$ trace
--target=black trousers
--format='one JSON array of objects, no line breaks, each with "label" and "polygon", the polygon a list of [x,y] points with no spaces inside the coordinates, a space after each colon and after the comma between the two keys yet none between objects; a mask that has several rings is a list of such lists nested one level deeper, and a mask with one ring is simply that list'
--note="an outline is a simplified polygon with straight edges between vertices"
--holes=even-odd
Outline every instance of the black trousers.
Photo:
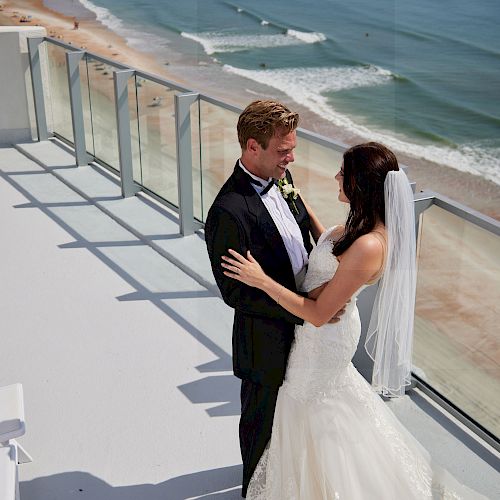
[{"label": "black trousers", "polygon": [[242,456],[243,468],[242,497],[246,497],[247,490],[249,482],[261,456],[271,436],[274,413],[279,387],[270,387],[257,384],[249,380],[243,379],[241,383],[241,416],[239,426],[240,447]]}]

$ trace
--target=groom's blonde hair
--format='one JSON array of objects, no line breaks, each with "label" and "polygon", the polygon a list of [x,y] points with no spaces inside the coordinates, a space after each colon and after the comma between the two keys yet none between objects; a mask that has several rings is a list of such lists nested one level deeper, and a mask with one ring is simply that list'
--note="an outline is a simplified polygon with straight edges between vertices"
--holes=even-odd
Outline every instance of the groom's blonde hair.
[{"label": "groom's blonde hair", "polygon": [[297,128],[299,120],[299,116],[297,112],[292,112],[285,106],[277,101],[269,100],[257,100],[248,105],[239,117],[237,128],[238,138],[242,150],[246,150],[247,141],[251,138],[255,139],[263,149],[266,149],[271,138],[277,133],[285,135],[291,132]]}]

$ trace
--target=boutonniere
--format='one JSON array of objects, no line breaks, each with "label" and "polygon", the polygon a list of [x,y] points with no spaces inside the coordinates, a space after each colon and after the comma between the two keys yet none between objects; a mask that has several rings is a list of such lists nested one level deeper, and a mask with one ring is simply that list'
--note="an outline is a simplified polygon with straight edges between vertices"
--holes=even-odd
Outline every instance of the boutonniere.
[{"label": "boutonniere", "polygon": [[291,207],[298,216],[299,212],[295,202],[300,192],[300,189],[296,188],[288,182],[286,178],[278,180],[277,184],[280,192],[283,197]]}]

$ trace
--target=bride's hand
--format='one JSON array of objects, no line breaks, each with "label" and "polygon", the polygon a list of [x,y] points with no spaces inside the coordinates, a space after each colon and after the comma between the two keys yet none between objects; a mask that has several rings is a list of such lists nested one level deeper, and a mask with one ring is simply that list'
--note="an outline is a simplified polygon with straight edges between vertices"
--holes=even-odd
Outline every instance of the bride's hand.
[{"label": "bride's hand", "polygon": [[267,276],[262,269],[258,262],[254,259],[249,250],[247,252],[247,259],[235,251],[229,248],[228,252],[234,257],[222,256],[223,261],[220,265],[227,271],[224,271],[224,275],[233,278],[250,286],[260,288],[264,280]]}]

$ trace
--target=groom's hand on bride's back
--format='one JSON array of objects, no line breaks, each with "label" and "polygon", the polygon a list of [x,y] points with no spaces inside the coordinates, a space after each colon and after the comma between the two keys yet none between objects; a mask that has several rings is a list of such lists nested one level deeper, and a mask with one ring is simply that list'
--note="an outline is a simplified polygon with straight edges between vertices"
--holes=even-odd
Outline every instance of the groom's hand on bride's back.
[{"label": "groom's hand on bride's back", "polygon": [[345,313],[347,304],[346,304],[327,322],[330,323],[336,323],[340,321],[341,320],[341,316]]},{"label": "groom's hand on bride's back", "polygon": [[[324,283],[324,284],[316,288],[308,293],[308,298],[314,300],[316,300],[319,296],[328,283]],[[351,301],[350,300],[343,306],[329,321],[329,323],[336,323],[340,321],[341,317],[345,312],[347,303]]]}]

